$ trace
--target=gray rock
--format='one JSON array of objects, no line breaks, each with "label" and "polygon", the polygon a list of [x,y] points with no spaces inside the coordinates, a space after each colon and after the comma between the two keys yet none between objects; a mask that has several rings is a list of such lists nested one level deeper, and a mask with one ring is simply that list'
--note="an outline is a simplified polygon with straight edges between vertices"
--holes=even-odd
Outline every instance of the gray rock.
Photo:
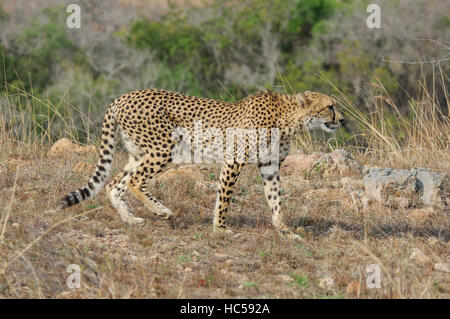
[{"label": "gray rock", "polygon": [[400,199],[405,200],[402,198],[407,198],[412,202],[416,195],[416,174],[404,169],[380,168],[376,167],[370,169],[368,174],[363,177],[365,191],[368,196],[378,201],[389,205],[395,203]]},{"label": "gray rock", "polygon": [[421,250],[417,248],[413,248],[412,252],[410,256],[410,259],[416,262],[421,264],[425,264],[431,262],[431,258],[424,254]]},{"label": "gray rock", "polygon": [[449,267],[448,268],[447,264],[443,263],[438,263],[434,264],[434,270],[435,270],[448,273],[450,272]]},{"label": "gray rock", "polygon": [[418,192],[419,192],[421,201],[423,204],[430,205],[445,205],[448,199],[450,186],[448,174],[439,173],[428,169],[423,168],[419,168],[416,175]]},{"label": "gray rock", "polygon": [[442,206],[447,205],[449,190],[449,175],[422,168],[408,170],[402,169],[381,168],[375,167],[369,169],[363,180],[366,195],[380,202],[390,205],[395,204],[398,206],[407,207],[417,203],[431,206],[434,205]]}]

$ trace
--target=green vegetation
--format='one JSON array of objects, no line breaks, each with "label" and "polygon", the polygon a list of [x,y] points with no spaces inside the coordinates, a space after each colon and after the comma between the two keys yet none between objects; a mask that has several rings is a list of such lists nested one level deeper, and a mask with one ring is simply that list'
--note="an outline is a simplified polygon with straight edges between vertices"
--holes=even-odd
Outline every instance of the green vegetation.
[{"label": "green vegetation", "polygon": [[309,280],[307,276],[303,276],[295,274],[290,275],[292,276],[292,277],[295,281],[296,286],[300,289],[308,287],[309,283]]},{"label": "green vegetation", "polygon": [[[287,93],[314,90],[341,96],[341,103],[354,106],[363,117],[380,110],[387,122],[370,118],[374,128],[402,140],[406,138],[404,127],[412,124],[414,113],[413,106],[420,104],[420,96],[426,87],[433,87],[435,100],[444,115],[447,107],[445,94],[449,79],[445,73],[445,60],[440,64],[413,64],[391,63],[385,60],[433,59],[446,53],[442,41],[449,27],[445,15],[438,5],[426,7],[426,0],[418,1],[414,4],[387,4],[383,6],[383,29],[371,30],[365,26],[367,1],[303,0],[252,0],[242,4],[227,0],[186,7],[173,3],[169,9],[160,14],[132,16],[126,19],[114,18],[125,15],[119,4],[109,12],[96,3],[82,3],[83,27],[75,31],[64,26],[67,13],[62,5],[45,7],[15,26],[17,13],[0,10],[0,27],[8,31],[0,40],[0,97],[7,110],[4,115],[9,127],[20,140],[28,129],[39,138],[51,142],[63,135],[85,142],[98,135],[105,108],[118,95],[136,89],[155,87],[230,101],[238,100],[259,90],[268,89]],[[367,123],[351,121],[331,140],[323,134],[313,133],[313,138],[326,139],[331,148],[350,142],[355,145],[367,145],[368,141],[361,138],[360,132],[367,129]],[[400,22],[404,19],[414,19],[414,14],[419,14],[417,29]],[[355,111],[345,110],[347,119],[355,116]],[[429,38],[438,42],[408,40],[424,38]],[[420,10],[430,10],[424,21]],[[101,17],[89,13],[104,10]]]}]

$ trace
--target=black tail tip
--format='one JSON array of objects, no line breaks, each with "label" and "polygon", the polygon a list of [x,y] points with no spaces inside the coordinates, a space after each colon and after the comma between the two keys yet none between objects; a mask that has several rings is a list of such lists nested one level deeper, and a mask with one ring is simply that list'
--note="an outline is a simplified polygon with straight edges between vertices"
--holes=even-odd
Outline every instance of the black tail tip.
[{"label": "black tail tip", "polygon": [[76,193],[71,193],[67,195],[64,198],[59,201],[56,207],[56,211],[59,211],[64,209],[68,207],[76,204],[80,202],[79,201],[76,195]]}]

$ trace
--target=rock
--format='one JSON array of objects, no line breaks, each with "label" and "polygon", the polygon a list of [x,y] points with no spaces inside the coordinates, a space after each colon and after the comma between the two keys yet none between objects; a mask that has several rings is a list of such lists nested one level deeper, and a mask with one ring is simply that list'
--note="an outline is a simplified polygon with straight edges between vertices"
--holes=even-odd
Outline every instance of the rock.
[{"label": "rock", "polygon": [[81,173],[90,173],[94,170],[94,166],[92,164],[84,162],[78,162],[73,169],[74,172]]},{"label": "rock", "polygon": [[48,155],[54,157],[59,157],[64,156],[68,153],[66,152],[71,152],[73,148],[73,144],[66,138],[62,138],[53,144],[48,153]]},{"label": "rock", "polygon": [[410,256],[410,259],[418,263],[423,264],[429,263],[431,260],[430,258],[423,253],[420,249],[416,248],[414,248]]},{"label": "rock", "polygon": [[353,295],[357,295],[360,288],[359,282],[355,281],[351,281],[347,286],[347,288],[346,290],[347,294]]},{"label": "rock", "polygon": [[395,204],[399,201],[403,201],[402,206],[406,205],[404,204],[405,198],[408,205],[411,204],[413,199],[416,194],[416,178],[410,171],[402,169],[380,168],[376,167],[369,170],[369,173],[364,176],[364,186],[366,194],[370,197],[380,202],[390,205]]},{"label": "rock", "polygon": [[323,170],[323,175],[325,176],[332,175],[338,172],[340,176],[356,175],[361,173],[362,169],[361,165],[354,159],[348,151],[341,149],[337,149],[332,152],[322,155],[318,160],[318,164]]},{"label": "rock", "polygon": [[334,287],[335,286],[334,279],[330,277],[323,277],[325,278],[321,278],[319,282],[319,287],[323,289],[330,290],[332,290]]},{"label": "rock", "polygon": [[299,153],[287,156],[281,167],[281,172],[284,174],[299,174],[304,172],[315,173],[319,173],[325,176],[337,173],[341,175],[341,176],[359,174],[361,171],[361,165],[352,157],[350,153],[342,149],[337,149],[330,153],[322,153],[314,152],[313,154],[309,155]]},{"label": "rock", "polygon": [[283,274],[277,276],[282,282],[286,283],[290,283],[294,281],[294,280],[291,276]]},{"label": "rock", "polygon": [[443,263],[435,263],[433,268],[435,269],[433,270],[449,273],[449,266],[448,268],[447,264]]},{"label": "rock", "polygon": [[372,198],[387,205],[393,205],[406,208],[414,205],[420,203],[428,205],[448,206],[447,199],[449,196],[449,175],[432,171],[424,168],[412,169],[410,170],[372,167],[368,169],[368,173],[364,177],[364,186],[366,194]]},{"label": "rock", "polygon": [[76,154],[80,154],[97,153],[97,148],[92,145],[86,146],[82,146],[72,143],[68,138],[62,138],[53,144],[49,151],[46,155],[53,157],[67,157]]},{"label": "rock", "polygon": [[88,145],[86,146],[79,146],[77,149],[77,153],[82,154],[94,154],[98,153],[97,147],[93,145]]},{"label": "rock", "polygon": [[419,192],[421,196],[420,199],[423,204],[430,205],[448,205],[447,200],[450,196],[450,178],[449,174],[445,174],[436,172],[428,169],[423,168],[419,168],[416,175],[418,192]]},{"label": "rock", "polygon": [[281,167],[281,172],[286,175],[293,174],[301,174],[305,171],[309,170],[314,166],[316,162],[320,157],[322,153],[316,152],[310,155],[300,153],[287,156],[284,161]]}]

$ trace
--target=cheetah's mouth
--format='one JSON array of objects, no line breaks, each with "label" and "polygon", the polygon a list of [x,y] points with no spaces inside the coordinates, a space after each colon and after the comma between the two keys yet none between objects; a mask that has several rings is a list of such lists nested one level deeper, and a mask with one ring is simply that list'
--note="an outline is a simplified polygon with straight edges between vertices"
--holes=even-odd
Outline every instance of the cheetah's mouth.
[{"label": "cheetah's mouth", "polygon": [[321,129],[327,132],[335,132],[335,131],[340,125],[341,124],[336,124],[332,122],[327,122],[323,119],[321,119],[313,118],[309,120],[306,125],[306,128],[310,130],[315,129]]},{"label": "cheetah's mouth", "polygon": [[326,122],[324,123],[323,124],[323,125],[322,129],[328,132],[334,132],[338,127],[338,125],[333,124],[330,122]]}]

